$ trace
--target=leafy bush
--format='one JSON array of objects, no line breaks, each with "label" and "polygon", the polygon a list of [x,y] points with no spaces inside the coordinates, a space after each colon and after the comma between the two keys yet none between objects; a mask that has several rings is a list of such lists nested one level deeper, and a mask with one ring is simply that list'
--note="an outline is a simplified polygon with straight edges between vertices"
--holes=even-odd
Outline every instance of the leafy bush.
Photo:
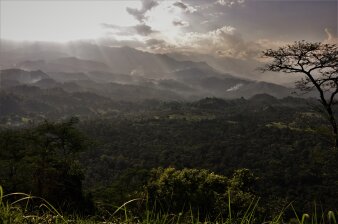
[{"label": "leafy bush", "polygon": [[255,197],[253,193],[249,191],[251,189],[251,185],[255,179],[250,171],[246,169],[237,170],[231,179],[224,176],[215,174],[207,170],[189,169],[176,170],[175,168],[159,168],[154,170],[146,189],[149,205],[155,207],[164,212],[176,213],[190,211],[196,214],[202,214],[206,216],[213,217],[220,215],[227,215],[229,212],[229,206],[228,202],[229,196],[229,192],[231,192],[230,197],[234,199],[231,203],[234,212],[244,211],[248,208]]}]

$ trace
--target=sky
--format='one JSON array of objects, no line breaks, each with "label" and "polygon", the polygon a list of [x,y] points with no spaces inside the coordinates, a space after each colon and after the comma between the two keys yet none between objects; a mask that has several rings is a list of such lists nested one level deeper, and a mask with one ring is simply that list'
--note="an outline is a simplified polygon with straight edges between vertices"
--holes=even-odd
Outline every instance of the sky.
[{"label": "sky", "polygon": [[203,54],[208,54],[216,57],[249,58],[255,57],[263,48],[279,46],[297,40],[320,41],[332,42],[337,41],[337,0],[178,0],[139,0],[129,1],[107,0],[103,1],[89,0],[82,1],[30,0],[21,1],[17,0],[0,0],[0,37],[3,39],[21,41],[46,41],[63,42],[79,40],[89,40],[103,44],[114,46],[129,46],[149,51],[161,53],[170,53],[177,52]]}]

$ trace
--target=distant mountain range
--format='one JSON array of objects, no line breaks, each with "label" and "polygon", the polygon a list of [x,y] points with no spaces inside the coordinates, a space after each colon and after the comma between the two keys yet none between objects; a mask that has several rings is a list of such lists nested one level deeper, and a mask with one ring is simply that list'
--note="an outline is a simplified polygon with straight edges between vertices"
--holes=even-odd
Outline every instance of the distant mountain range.
[{"label": "distant mountain range", "polygon": [[40,70],[32,71],[27,71],[19,69],[12,69],[2,70],[0,75],[1,81],[1,90],[11,91],[12,87],[23,85],[34,86],[44,89],[60,88],[68,92],[90,92],[116,100],[135,101],[149,99],[174,100],[194,100],[205,97],[236,98],[243,97],[248,98],[254,95],[262,93],[267,93],[273,96],[280,98],[290,95],[291,90],[285,87],[278,85],[269,83],[246,80],[223,74],[212,71],[193,68],[162,74],[163,79],[152,79],[144,76],[116,74],[105,72],[81,72],[77,73],[55,72],[45,73]]},{"label": "distant mountain range", "polygon": [[57,71],[73,73],[79,72],[100,71],[110,71],[109,67],[103,63],[94,61],[87,60],[83,60],[73,57],[64,57],[46,61],[47,60],[25,61],[21,62],[16,66],[19,68],[27,70],[38,70],[36,69],[42,70],[46,72],[57,72]]},{"label": "distant mountain range", "polygon": [[148,99],[175,100],[194,100],[205,97],[236,98],[244,97],[248,98],[257,94],[266,93],[278,98],[289,96],[293,90],[280,85],[241,78],[215,69],[204,62],[175,59],[167,55],[148,53],[128,47],[112,47],[102,46],[86,43],[72,43],[58,47],[44,43],[38,43],[34,46],[29,45],[18,48],[5,48],[6,52],[1,53],[1,69],[1,90],[12,91],[13,87],[23,85],[34,86],[43,89],[53,89],[58,88],[70,93],[79,92],[89,92],[116,100],[134,101]]},{"label": "distant mountain range", "polygon": [[19,69],[6,69],[8,70],[4,70],[0,71],[0,81],[1,87],[12,86],[23,84],[32,84],[40,80],[44,79],[48,79],[49,77],[48,75],[40,70],[34,71],[27,71]]}]

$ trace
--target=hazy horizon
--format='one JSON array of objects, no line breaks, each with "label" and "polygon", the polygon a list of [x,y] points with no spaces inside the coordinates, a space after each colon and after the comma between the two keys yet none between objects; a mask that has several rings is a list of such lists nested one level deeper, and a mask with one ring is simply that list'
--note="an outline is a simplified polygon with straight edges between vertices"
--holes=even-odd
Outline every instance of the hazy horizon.
[{"label": "hazy horizon", "polygon": [[0,35],[2,39],[21,41],[34,41],[63,42],[83,40],[109,40],[112,45],[119,46],[125,45],[133,47],[148,49],[159,52],[188,51],[215,54],[219,56],[248,57],[250,51],[254,51],[256,46],[249,45],[261,45],[274,46],[282,43],[298,40],[318,41],[333,40],[337,35],[337,1],[333,0],[319,1],[289,1],[231,0],[172,0],[166,1],[150,0],[128,1],[6,1],[1,1],[1,31]]},{"label": "hazy horizon", "polygon": [[128,1],[6,1],[1,1],[0,39],[1,41],[0,52],[6,52],[7,47],[18,48],[36,43],[59,46],[66,48],[75,43],[88,43],[100,46],[117,47],[126,46],[140,50],[158,54],[167,54],[177,60],[203,61],[219,71],[233,74],[241,77],[287,85],[291,84],[294,79],[283,74],[261,74],[255,70],[261,63],[261,53],[264,49],[277,47],[300,40],[333,43],[337,43],[337,1],[333,0],[319,1],[290,1],[230,0],[174,0],[164,1],[150,0]]}]

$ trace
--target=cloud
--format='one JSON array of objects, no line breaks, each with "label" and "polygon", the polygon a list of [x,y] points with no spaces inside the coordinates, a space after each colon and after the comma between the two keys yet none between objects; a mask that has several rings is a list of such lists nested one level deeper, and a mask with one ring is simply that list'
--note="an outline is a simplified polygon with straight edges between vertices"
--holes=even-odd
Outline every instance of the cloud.
[{"label": "cloud", "polygon": [[147,36],[151,34],[156,33],[156,31],[152,30],[153,29],[149,26],[145,24],[141,24],[137,25],[133,27],[137,33],[138,34],[143,36]]},{"label": "cloud", "polygon": [[163,40],[159,39],[150,39],[146,41],[146,44],[150,46],[157,45],[161,45],[167,43]]},{"label": "cloud", "polygon": [[143,23],[133,26],[126,26],[128,27],[119,26],[112,24],[108,24],[104,23],[103,22],[102,27],[109,29],[113,29],[112,30],[111,32],[116,35],[127,36],[135,35],[136,34],[142,36],[147,36],[158,32],[156,31],[155,31],[149,26]]},{"label": "cloud", "polygon": [[117,25],[104,23],[101,23],[101,26],[104,28],[119,29],[123,27]]},{"label": "cloud", "polygon": [[324,43],[337,44],[338,44],[338,37],[331,33],[331,31],[327,28],[324,29],[324,30],[327,36],[327,37],[324,41]]},{"label": "cloud", "polygon": [[[104,27],[112,29],[112,36],[119,38],[115,35],[127,36],[121,38],[125,40],[137,40],[141,42],[140,48],[157,53],[170,53],[174,52],[185,53],[191,53],[208,54],[218,58],[231,58],[245,60],[251,59],[259,61],[262,50],[269,48],[273,48],[287,44],[282,41],[271,40],[267,39],[261,39],[253,41],[246,41],[235,27],[227,25],[221,27],[207,32],[190,32],[182,33],[174,37],[169,37],[159,31],[155,31],[149,26],[145,24],[141,24],[129,27],[122,27],[110,24],[102,24]],[[187,26],[186,22],[179,19],[173,21],[173,26]],[[132,35],[139,35],[139,39],[135,36]]]},{"label": "cloud", "polygon": [[243,5],[245,2],[245,0],[217,0],[216,3],[217,4],[228,7],[232,7],[238,5]]},{"label": "cloud", "polygon": [[280,40],[273,39],[275,40],[264,38],[262,38],[255,41],[255,42],[260,45],[265,49],[276,49],[280,47],[284,46],[288,44],[292,44],[293,42],[294,41]]},{"label": "cloud", "polygon": [[[294,42],[294,40],[283,40],[273,39],[262,38],[255,40],[255,42],[258,45],[263,49],[276,49],[280,47],[285,46],[289,44],[293,44]],[[338,44],[338,37],[331,32],[328,28],[325,28],[324,30],[326,34],[326,39],[320,41],[326,44]],[[264,58],[260,58],[259,61],[264,61],[265,63],[265,59]]]},{"label": "cloud", "polygon": [[189,5],[182,2],[183,1],[178,1],[174,3],[173,2],[173,6],[177,7],[181,9],[186,12],[191,13],[195,12],[196,10],[197,12],[196,8],[193,7]]},{"label": "cloud", "polygon": [[142,49],[146,47],[145,43],[141,41],[136,39],[122,40],[117,39],[113,36],[114,37],[106,37],[98,39],[93,43],[105,46],[117,47],[126,46],[139,49]]},{"label": "cloud", "polygon": [[236,45],[239,39],[235,34],[236,29],[231,26],[223,26],[223,27],[204,33],[190,32],[183,35],[179,41],[177,41],[178,46],[183,47],[190,50],[203,52],[206,53],[206,52],[214,54],[224,49],[228,50],[231,49],[224,46],[228,46],[230,47]]},{"label": "cloud", "polygon": [[167,53],[173,51],[175,48],[175,46],[170,44],[165,41],[161,39],[148,39],[145,43],[147,49],[153,52],[158,53]]},{"label": "cloud", "polygon": [[181,20],[182,19],[174,19],[176,20],[172,20],[174,21],[172,22],[174,26],[187,27],[189,26],[189,22]]},{"label": "cloud", "polygon": [[204,33],[202,32],[191,32],[183,33],[177,36],[174,40],[170,39],[166,39],[166,37],[162,36],[155,41],[153,40],[148,43],[149,47],[151,43],[151,49],[154,49],[169,53],[175,52],[186,53],[191,53],[208,54],[219,58],[222,57],[227,57],[241,59],[248,59],[257,58],[261,52],[264,48],[261,44],[253,41],[245,41],[240,34],[234,27],[230,26],[225,26]]},{"label": "cloud", "polygon": [[145,16],[147,12],[158,5],[158,2],[154,0],[142,0],[142,5],[141,9],[138,9],[127,7],[126,10],[130,15],[134,16],[134,18],[140,22],[144,22],[146,20],[146,16]]}]

